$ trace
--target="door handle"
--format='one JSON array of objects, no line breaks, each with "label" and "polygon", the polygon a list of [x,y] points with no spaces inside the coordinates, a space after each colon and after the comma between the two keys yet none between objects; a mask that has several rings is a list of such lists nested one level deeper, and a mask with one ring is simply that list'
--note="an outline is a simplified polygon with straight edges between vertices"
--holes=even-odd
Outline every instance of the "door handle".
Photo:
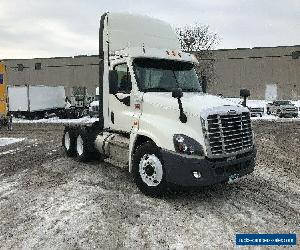
[{"label": "door handle", "polygon": [[114,125],[114,112],[111,112],[111,121]]}]

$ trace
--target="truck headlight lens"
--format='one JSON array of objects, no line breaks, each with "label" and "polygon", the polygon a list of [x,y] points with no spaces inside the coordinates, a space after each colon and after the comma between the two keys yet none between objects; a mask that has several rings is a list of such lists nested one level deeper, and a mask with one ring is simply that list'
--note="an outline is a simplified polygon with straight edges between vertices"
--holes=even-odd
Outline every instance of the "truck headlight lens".
[{"label": "truck headlight lens", "polygon": [[204,156],[204,151],[202,146],[195,140],[187,136],[180,134],[175,134],[173,138],[174,144],[174,145],[176,152],[189,155],[193,155]]}]

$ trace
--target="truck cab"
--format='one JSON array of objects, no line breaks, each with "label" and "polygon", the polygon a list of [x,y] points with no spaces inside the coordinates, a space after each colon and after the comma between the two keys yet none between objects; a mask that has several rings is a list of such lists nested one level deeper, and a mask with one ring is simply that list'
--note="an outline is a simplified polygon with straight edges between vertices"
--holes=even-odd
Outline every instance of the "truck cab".
[{"label": "truck cab", "polygon": [[178,39],[170,25],[162,21],[148,17],[117,13],[105,13],[101,19],[100,26],[99,99],[99,121],[89,127],[73,128],[69,126],[65,128],[63,144],[68,155],[77,155],[78,159],[85,160],[97,154],[115,165],[125,168],[133,174],[135,182],[142,192],[149,195],[158,195],[164,193],[170,183],[182,186],[203,186],[235,179],[250,173],[254,170],[256,151],[254,144],[249,111],[246,107],[229,102],[223,98],[203,93],[201,83],[197,76],[195,67],[199,64],[194,55],[181,51]]}]

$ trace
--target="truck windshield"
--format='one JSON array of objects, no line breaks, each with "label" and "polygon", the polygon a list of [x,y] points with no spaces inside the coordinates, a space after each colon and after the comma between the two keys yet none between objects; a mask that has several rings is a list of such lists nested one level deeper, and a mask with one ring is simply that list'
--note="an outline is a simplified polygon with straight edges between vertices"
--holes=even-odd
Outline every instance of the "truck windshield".
[{"label": "truck windshield", "polygon": [[169,92],[176,88],[181,88],[185,92],[202,92],[201,85],[198,78],[192,63],[167,60],[165,60],[139,58],[134,60],[134,69],[139,89],[144,92]]}]

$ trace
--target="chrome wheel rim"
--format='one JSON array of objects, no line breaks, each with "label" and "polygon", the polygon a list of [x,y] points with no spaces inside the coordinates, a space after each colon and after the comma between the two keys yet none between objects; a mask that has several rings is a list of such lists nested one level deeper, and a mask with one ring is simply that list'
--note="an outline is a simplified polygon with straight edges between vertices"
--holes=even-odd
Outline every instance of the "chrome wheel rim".
[{"label": "chrome wheel rim", "polygon": [[145,154],[141,159],[139,165],[139,173],[143,182],[148,186],[152,186],[153,187],[157,186],[161,183],[163,176],[163,169],[162,164],[158,157],[154,154],[150,155],[149,154]]},{"label": "chrome wheel rim", "polygon": [[78,155],[81,156],[83,153],[83,141],[81,136],[79,135],[77,138],[77,144],[76,142],[77,145],[76,146]]},{"label": "chrome wheel rim", "polygon": [[69,150],[71,145],[71,142],[69,132],[67,132],[65,133],[64,144],[66,149]]}]

